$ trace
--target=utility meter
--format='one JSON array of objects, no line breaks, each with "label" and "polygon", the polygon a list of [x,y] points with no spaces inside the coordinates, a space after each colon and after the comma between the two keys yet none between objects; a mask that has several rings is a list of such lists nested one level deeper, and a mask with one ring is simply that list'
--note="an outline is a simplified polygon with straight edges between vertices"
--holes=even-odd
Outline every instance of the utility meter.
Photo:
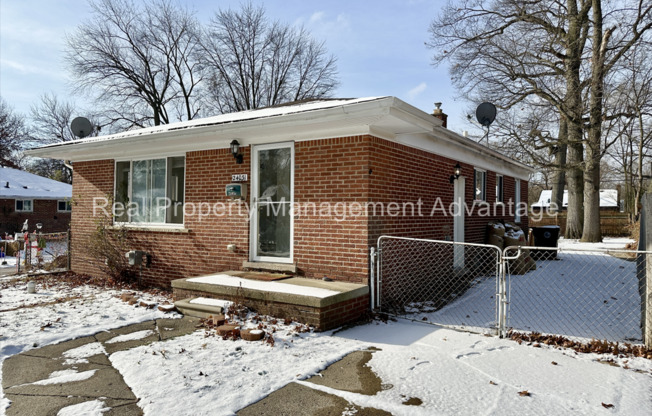
[{"label": "utility meter", "polygon": [[137,250],[133,250],[126,253],[126,258],[127,256],[128,260],[130,266],[139,265],[142,263],[142,258],[145,253],[144,251]]}]

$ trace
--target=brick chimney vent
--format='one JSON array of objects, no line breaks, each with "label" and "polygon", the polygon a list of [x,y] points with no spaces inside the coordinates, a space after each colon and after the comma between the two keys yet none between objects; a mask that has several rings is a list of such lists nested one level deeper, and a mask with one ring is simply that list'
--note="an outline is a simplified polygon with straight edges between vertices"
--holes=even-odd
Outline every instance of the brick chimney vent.
[{"label": "brick chimney vent", "polygon": [[442,126],[447,129],[447,119],[448,115],[444,113],[442,109],[441,108],[442,103],[440,102],[435,102],[434,104],[436,108],[434,110],[432,115],[442,121]]}]

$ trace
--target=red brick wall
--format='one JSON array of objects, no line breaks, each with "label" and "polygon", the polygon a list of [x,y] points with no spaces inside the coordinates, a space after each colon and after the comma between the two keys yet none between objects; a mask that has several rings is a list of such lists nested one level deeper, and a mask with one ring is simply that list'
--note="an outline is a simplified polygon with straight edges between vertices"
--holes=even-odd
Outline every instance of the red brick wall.
[{"label": "red brick wall", "polygon": [[[297,264],[299,275],[315,278],[329,277],[338,280],[366,283],[368,278],[368,249],[381,234],[442,239],[453,234],[452,217],[437,212],[431,217],[430,212],[438,196],[447,207],[453,199],[453,185],[448,181],[456,161],[367,135],[341,138],[295,142],[295,201],[302,209],[295,214],[294,233],[294,260]],[[233,215],[185,215],[185,228],[190,231],[130,231],[132,248],[153,253],[152,268],[142,270],[144,283],[166,287],[174,279],[231,270],[241,270],[242,262],[249,259],[249,223],[247,202],[235,202],[224,195],[225,185],[231,182],[231,174],[250,174],[250,148],[244,148],[244,164],[237,165],[228,149],[189,152],[186,156],[185,202],[212,209],[218,202]],[[73,237],[73,270],[97,275],[97,260],[84,255],[84,248],[95,226],[92,210],[93,197],[109,196],[113,193],[114,164],[112,160],[89,162],[76,162],[74,168],[73,194],[75,202],[72,219]],[[417,206],[420,197],[422,201],[421,214],[391,217],[379,215],[368,217],[362,208],[366,202],[399,203],[410,202]],[[482,242],[488,218],[466,218],[466,231],[469,241]],[[463,164],[463,174],[467,176],[467,203],[472,199],[472,166]],[[495,174],[488,171],[487,194],[494,198]],[[513,194],[513,179],[505,176],[505,200]],[[332,210],[330,216],[321,215],[321,203],[329,203]],[[522,183],[522,200],[526,200],[527,186]],[[235,244],[237,248],[233,253],[226,250],[228,244]]]},{"label": "red brick wall", "polygon": [[[480,211],[480,202],[476,203],[477,210],[473,210],[476,214],[465,218],[465,236],[467,242],[482,243],[486,243],[487,222],[494,220],[500,220],[508,222],[514,222],[515,205],[515,178],[503,175],[503,200],[505,205],[504,210],[496,209],[496,215],[489,217],[477,215]],[[463,174],[466,176],[466,200],[470,207],[473,202],[475,188],[473,183],[474,167],[470,165],[460,162]],[[486,201],[490,206],[493,213],[494,211],[496,196],[495,188],[496,186],[496,172],[491,171],[487,171],[486,182]],[[520,202],[527,202],[527,181],[521,181],[521,197]],[[521,216],[520,223],[523,229],[527,230],[528,224],[528,218],[527,213]],[[509,207],[511,202],[512,208]]]},{"label": "red brick wall", "polygon": [[[399,211],[403,212],[403,203],[406,203],[406,216],[371,216],[369,223],[369,244],[375,246],[377,238],[383,235],[442,240],[453,239],[453,220],[449,209],[454,197],[454,184],[449,183],[455,164],[460,163],[465,181],[465,201],[470,210],[473,205],[474,197],[473,166],[462,161],[455,160],[403,145],[376,138],[371,138],[373,144],[370,148],[370,186],[369,194],[373,196],[370,200],[384,203],[397,202]],[[497,215],[485,216],[480,212],[480,206],[476,205],[469,216],[465,215],[465,242],[485,243],[486,223],[496,219],[507,221],[514,221],[507,205],[504,212],[498,210]],[[493,209],[495,199],[496,172],[487,171],[486,191],[487,201]],[[504,175],[503,184],[504,203],[514,202],[515,179]],[[527,182],[521,180],[521,201],[527,201]],[[527,228],[527,217],[522,217],[521,222]],[[421,214],[419,214],[419,201],[421,201]],[[411,215],[413,206],[415,215]]]},{"label": "red brick wall", "polygon": [[56,232],[60,232],[68,230],[72,214],[64,212],[58,212],[58,200],[45,200],[33,199],[33,212],[15,212],[15,199],[0,199],[0,234],[4,235],[5,232],[12,233],[21,231],[22,225],[27,218],[30,232],[36,229],[35,224],[39,223],[43,224],[42,232],[47,233]]},{"label": "red brick wall", "polygon": [[[366,215],[356,215],[355,207],[363,207],[368,197],[368,159],[370,136],[355,136],[353,137],[299,142],[295,143],[295,202],[304,209],[295,218],[295,257],[298,266],[304,276],[317,278],[328,277],[340,280],[366,283],[368,274],[367,227]],[[319,215],[321,203],[331,203],[331,216]]]}]

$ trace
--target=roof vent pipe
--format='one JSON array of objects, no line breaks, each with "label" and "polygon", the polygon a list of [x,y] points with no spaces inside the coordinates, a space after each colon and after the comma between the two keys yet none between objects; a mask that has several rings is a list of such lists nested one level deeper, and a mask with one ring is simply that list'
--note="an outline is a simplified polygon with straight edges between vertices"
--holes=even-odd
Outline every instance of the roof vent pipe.
[{"label": "roof vent pipe", "polygon": [[10,188],[8,180],[5,185],[5,188]]}]

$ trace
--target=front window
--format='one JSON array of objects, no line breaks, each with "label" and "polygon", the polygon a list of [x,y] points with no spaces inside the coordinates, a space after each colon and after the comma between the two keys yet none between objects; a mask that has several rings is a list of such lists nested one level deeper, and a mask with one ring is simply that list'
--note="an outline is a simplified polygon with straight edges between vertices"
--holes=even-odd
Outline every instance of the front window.
[{"label": "front window", "polygon": [[486,171],[476,169],[474,170],[475,184],[475,191],[474,200],[486,201]]},{"label": "front window", "polygon": [[185,168],[185,156],[155,159],[126,161],[120,161],[116,163],[115,179],[115,193],[114,197],[116,205],[115,216],[115,222],[136,223],[162,223],[183,224],[183,211]]},{"label": "front window", "polygon": [[33,210],[33,201],[31,200],[16,200],[15,203],[15,211],[18,212],[32,212]]},{"label": "front window", "polygon": [[71,212],[71,202],[68,200],[58,200],[57,203],[57,211],[60,212]]}]

